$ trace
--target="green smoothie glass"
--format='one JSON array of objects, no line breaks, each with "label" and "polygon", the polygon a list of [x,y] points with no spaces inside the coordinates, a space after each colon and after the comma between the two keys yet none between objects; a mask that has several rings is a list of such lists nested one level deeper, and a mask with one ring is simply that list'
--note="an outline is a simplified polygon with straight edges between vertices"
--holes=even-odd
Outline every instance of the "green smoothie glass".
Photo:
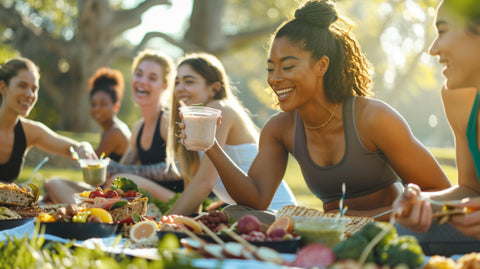
[{"label": "green smoothie glass", "polygon": [[79,159],[78,161],[82,170],[84,181],[89,184],[93,186],[100,186],[105,182],[106,178],[107,166],[110,160],[108,157],[104,159]]}]

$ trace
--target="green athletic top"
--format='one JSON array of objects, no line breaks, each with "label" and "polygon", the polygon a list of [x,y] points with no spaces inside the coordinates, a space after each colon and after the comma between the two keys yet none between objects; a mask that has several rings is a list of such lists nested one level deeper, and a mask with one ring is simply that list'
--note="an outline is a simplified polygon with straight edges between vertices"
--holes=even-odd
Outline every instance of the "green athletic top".
[{"label": "green athletic top", "polygon": [[467,126],[466,134],[469,148],[474,162],[477,174],[480,180],[480,153],[478,148],[477,135],[476,130],[478,114],[480,102],[480,96],[478,91],[477,91],[472,109],[471,110]]}]

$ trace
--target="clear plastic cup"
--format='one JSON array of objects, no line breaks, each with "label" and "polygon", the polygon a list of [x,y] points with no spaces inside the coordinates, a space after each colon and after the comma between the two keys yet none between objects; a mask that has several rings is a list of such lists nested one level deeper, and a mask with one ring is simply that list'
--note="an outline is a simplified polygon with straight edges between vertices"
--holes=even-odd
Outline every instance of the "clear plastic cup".
[{"label": "clear plastic cup", "polygon": [[293,218],[294,226],[294,232],[302,237],[300,240],[302,245],[306,245],[310,243],[319,243],[327,246],[331,248],[337,244],[341,241],[344,240],[344,236],[346,225],[349,220],[344,217],[335,218],[337,217],[314,217],[310,218]]},{"label": "clear plastic cup", "polygon": [[78,161],[82,170],[84,181],[89,184],[93,186],[99,186],[103,184],[106,180],[106,174],[108,165],[110,160],[108,157],[104,159],[79,159]]},{"label": "clear plastic cup", "polygon": [[203,151],[209,149],[214,143],[215,139],[217,118],[221,115],[221,111],[213,108],[202,106],[182,106],[180,109],[183,115],[183,121],[185,125],[185,130],[184,130],[186,137],[184,140],[184,144],[187,149],[193,151]]}]

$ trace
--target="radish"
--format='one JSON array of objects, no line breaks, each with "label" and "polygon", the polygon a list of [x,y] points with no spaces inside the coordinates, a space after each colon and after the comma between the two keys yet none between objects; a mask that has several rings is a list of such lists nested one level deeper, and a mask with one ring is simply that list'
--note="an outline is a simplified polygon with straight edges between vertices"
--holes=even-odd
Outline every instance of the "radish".
[{"label": "radish", "polygon": [[293,265],[298,267],[305,268],[310,268],[315,267],[320,268],[325,268],[335,262],[336,257],[333,251],[325,245],[316,243],[311,243],[301,248],[297,253],[295,260],[293,261]]},{"label": "radish", "polygon": [[258,218],[252,215],[247,214],[240,219],[239,220],[237,225],[237,229],[240,234],[248,234],[253,231],[257,231],[262,232],[261,223]]}]

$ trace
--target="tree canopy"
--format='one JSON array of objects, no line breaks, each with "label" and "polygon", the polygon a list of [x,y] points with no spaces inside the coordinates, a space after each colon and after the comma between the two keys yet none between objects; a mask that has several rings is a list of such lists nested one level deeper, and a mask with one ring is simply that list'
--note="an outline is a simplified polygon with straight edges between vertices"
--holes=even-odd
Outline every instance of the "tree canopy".
[{"label": "tree canopy", "polygon": [[[141,24],[142,15],[153,6],[169,7],[175,4],[172,0],[133,0],[128,8],[121,0],[53,0],[49,1],[27,0],[1,0],[0,5],[1,61],[18,53],[33,60],[41,69],[41,94],[38,104],[31,117],[46,122],[53,128],[74,131],[91,130],[95,127],[88,114],[87,81],[98,67],[109,66],[118,68],[124,72],[127,87],[125,97],[129,96],[130,63],[135,54],[143,48],[164,49],[166,44],[183,52],[204,51],[217,55],[224,63],[230,76],[239,90],[239,97],[252,112],[259,125],[274,111],[270,106],[272,102],[267,90],[265,70],[269,37],[284,19],[291,15],[299,2],[288,0],[191,0],[192,12],[184,23],[183,31],[174,35],[158,31],[147,32],[138,44],[133,44],[123,36],[124,32]],[[432,24],[437,0],[355,0],[351,1],[337,1],[345,14],[358,24],[354,31],[376,70],[375,83],[376,95],[398,109],[407,119],[417,135],[424,139],[440,143],[450,143],[451,139],[444,116],[438,91],[441,79],[438,71],[434,66],[435,59],[426,53],[434,34]],[[131,100],[125,99],[120,114],[129,123],[139,117]],[[435,101],[419,106],[418,101],[426,99]],[[427,125],[433,116],[438,118],[437,124]],[[440,128],[441,132],[432,132],[432,128]]]}]

